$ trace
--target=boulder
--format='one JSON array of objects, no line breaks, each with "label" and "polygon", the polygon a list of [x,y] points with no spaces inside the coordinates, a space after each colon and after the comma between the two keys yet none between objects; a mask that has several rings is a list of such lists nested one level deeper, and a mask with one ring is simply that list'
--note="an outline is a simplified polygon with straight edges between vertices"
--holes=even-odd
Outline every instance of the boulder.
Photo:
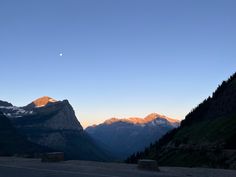
[{"label": "boulder", "polygon": [[158,166],[157,161],[148,159],[140,159],[138,162],[138,168],[144,170],[159,171],[159,170]]},{"label": "boulder", "polygon": [[62,152],[53,152],[51,153],[47,153],[42,156],[41,161],[44,162],[57,162],[64,161],[64,153]]}]

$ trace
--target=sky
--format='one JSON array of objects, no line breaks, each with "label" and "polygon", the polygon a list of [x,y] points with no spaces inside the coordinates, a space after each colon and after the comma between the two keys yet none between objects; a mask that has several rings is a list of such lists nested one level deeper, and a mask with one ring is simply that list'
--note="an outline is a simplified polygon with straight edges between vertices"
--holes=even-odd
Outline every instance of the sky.
[{"label": "sky", "polygon": [[235,72],[236,64],[236,1],[230,0],[84,0],[0,0],[0,71],[1,85],[0,100],[8,101],[17,106],[23,106],[40,97],[46,95],[59,100],[68,99],[75,111],[79,121],[85,126],[100,123],[107,119],[113,117],[143,117],[150,113],[155,112],[180,120],[184,118],[186,114],[214,91],[220,83]]}]

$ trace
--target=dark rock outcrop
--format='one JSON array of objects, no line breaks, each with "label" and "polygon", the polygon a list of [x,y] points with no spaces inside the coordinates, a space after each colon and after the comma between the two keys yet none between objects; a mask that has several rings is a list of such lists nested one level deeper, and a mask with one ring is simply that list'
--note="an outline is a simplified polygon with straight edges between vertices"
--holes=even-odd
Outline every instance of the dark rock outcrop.
[{"label": "dark rock outcrop", "polygon": [[0,107],[5,107],[14,106],[12,104],[5,101],[1,101],[0,99]]}]

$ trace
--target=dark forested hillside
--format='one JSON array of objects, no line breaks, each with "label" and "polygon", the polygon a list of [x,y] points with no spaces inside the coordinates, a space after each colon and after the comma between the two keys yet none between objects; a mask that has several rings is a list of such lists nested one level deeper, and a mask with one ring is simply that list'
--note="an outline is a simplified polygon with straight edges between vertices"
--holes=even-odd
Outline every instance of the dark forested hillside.
[{"label": "dark forested hillside", "polygon": [[45,148],[38,145],[34,144],[30,142],[14,128],[11,124],[10,120],[6,117],[0,111],[0,154],[1,156],[20,155],[29,155],[33,156],[33,155],[48,151],[51,151],[47,148]]},{"label": "dark forested hillside", "polygon": [[180,127],[169,132],[154,144],[149,147],[143,152],[139,152],[130,156],[126,161],[134,163],[141,158],[150,158],[158,160],[160,165],[177,166],[203,166],[227,168],[236,168],[236,127],[236,73],[227,80],[223,82],[210,97],[205,100],[189,113],[181,123]]}]

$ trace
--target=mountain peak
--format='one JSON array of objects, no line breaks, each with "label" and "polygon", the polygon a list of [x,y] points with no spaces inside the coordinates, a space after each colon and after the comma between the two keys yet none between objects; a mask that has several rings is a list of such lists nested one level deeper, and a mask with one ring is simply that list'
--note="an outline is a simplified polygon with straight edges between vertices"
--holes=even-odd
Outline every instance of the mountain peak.
[{"label": "mountain peak", "polygon": [[106,119],[108,120],[104,121],[104,123],[109,125],[110,124],[111,124],[120,120],[121,119],[115,118],[109,118],[111,119]]},{"label": "mountain peak", "polygon": [[159,113],[152,113],[148,115],[144,118],[145,122],[149,122],[157,118],[157,117],[162,118],[166,118],[166,116],[158,114]]},{"label": "mountain peak", "polygon": [[167,120],[172,123],[179,123],[180,121],[179,120],[170,118],[164,115],[163,115],[156,113],[152,113],[148,115],[144,118],[145,123],[146,122],[148,122],[152,121],[157,118],[163,118]]},{"label": "mountain peak", "polygon": [[58,101],[52,98],[47,96],[42,96],[44,97],[41,97],[37,99],[32,102],[36,107],[41,107],[47,105],[49,103],[53,103]]}]

